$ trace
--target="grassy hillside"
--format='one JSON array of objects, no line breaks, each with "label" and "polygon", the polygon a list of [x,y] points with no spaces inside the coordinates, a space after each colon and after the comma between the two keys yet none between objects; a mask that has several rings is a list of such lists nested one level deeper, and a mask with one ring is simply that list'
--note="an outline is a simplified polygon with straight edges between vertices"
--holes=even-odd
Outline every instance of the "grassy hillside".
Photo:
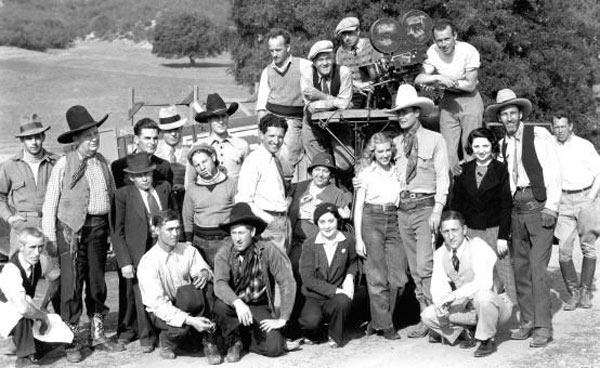
[{"label": "grassy hillside", "polygon": [[77,37],[84,37],[90,34],[103,39],[128,38],[136,41],[150,39],[154,20],[163,12],[170,10],[200,10],[216,24],[225,25],[230,24],[229,16],[231,7],[230,0],[61,0],[0,0],[0,44],[35,50],[44,50],[48,48],[65,48]]}]

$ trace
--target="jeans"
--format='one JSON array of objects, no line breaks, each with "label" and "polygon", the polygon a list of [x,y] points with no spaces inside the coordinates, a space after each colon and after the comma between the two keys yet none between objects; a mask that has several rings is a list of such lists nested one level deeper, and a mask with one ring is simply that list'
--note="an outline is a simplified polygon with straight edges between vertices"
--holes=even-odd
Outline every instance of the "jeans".
[{"label": "jeans", "polygon": [[275,215],[273,220],[266,228],[260,236],[261,239],[265,241],[270,241],[286,254],[288,254],[290,250],[291,246],[291,226],[289,218],[285,215]]},{"label": "jeans", "polygon": [[203,258],[214,271],[214,259],[218,250],[222,247],[231,244],[231,238],[228,236],[222,239],[206,239],[202,237],[194,235],[193,240],[193,246],[199,251]]},{"label": "jeans", "polygon": [[[573,250],[575,240],[578,239],[577,225],[578,217],[580,210],[586,206],[591,204],[592,200],[588,198],[588,190],[580,193],[569,194],[563,192],[560,200],[559,209],[559,214],[554,235],[559,239],[559,262],[567,262],[572,260]],[[596,258],[596,252],[595,245],[583,242],[579,238],[582,253],[584,257],[594,259]]]},{"label": "jeans", "polygon": [[404,287],[407,281],[406,269],[407,263],[398,228],[397,214],[395,210],[387,211],[371,207],[365,203],[362,224],[362,234],[366,249],[367,256],[365,264],[365,270],[370,303],[371,319],[371,327],[377,330],[383,330],[393,327],[392,318],[396,300],[399,289]]}]

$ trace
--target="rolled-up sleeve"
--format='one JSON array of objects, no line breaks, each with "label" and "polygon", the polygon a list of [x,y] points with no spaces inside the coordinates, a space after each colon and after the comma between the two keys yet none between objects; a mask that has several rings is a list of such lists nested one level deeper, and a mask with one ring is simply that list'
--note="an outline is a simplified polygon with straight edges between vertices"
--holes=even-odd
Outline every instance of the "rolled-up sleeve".
[{"label": "rolled-up sleeve", "polygon": [[266,105],[271,89],[269,85],[267,68],[272,67],[269,65],[262,71],[257,94],[256,110],[257,112],[266,110]]}]

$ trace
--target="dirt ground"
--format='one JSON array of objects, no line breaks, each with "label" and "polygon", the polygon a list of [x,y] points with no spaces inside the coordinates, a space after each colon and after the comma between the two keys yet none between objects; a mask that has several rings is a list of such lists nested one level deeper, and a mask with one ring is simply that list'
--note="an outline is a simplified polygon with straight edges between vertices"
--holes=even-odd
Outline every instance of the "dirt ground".
[{"label": "dirt ground", "polygon": [[[556,246],[548,269],[553,298],[552,302],[554,333],[554,341],[545,349],[530,349],[527,341],[513,341],[508,339],[511,329],[517,326],[515,317],[502,328],[497,338],[498,352],[486,358],[476,358],[472,356],[473,350],[463,350],[455,346],[428,343],[427,339],[407,339],[405,329],[401,330],[402,340],[390,342],[379,336],[364,337],[358,334],[341,349],[332,350],[325,344],[308,346],[304,344],[301,349],[278,358],[268,358],[250,353],[244,356],[239,364],[232,365],[240,368],[263,367],[341,367],[345,368],[374,367],[454,367],[458,368],[479,367],[514,367],[523,368],[546,367],[568,368],[579,367],[600,367],[600,345],[596,342],[600,333],[600,300],[595,298],[594,308],[588,310],[578,309],[572,312],[562,312],[562,300],[566,299],[567,293],[563,285],[556,257],[558,250]],[[77,365],[66,362],[63,348],[59,347],[48,354],[41,362],[45,367],[142,367],[146,368],[170,366],[175,367],[191,367],[206,366],[207,362],[201,353],[192,355],[183,353],[173,361],[161,360],[158,351],[148,354],[141,353],[138,341],[127,345],[127,351],[120,353],[93,352],[89,349],[85,350],[86,359]],[[107,322],[107,333],[114,336],[116,325],[117,299],[117,281],[115,272],[108,272],[107,277],[109,296],[107,303],[111,310]],[[10,367],[14,365],[15,357],[10,355],[0,355],[0,367]],[[0,352],[6,353],[8,345],[4,340]],[[85,330],[90,327],[87,320],[81,320]],[[38,289],[38,296],[43,292],[43,286]],[[577,254],[576,263],[581,259]]]}]

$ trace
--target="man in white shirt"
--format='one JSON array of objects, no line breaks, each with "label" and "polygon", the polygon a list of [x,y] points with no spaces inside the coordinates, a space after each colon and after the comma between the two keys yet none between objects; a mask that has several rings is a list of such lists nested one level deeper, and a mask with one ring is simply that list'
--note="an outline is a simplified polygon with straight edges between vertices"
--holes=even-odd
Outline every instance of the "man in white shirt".
[{"label": "man in white shirt", "polygon": [[573,124],[563,112],[557,112],[552,119],[552,124],[562,177],[562,194],[560,199],[558,219],[554,235],[559,239],[559,261],[561,272],[567,288],[571,296],[565,305],[563,309],[569,311],[574,310],[579,306],[583,308],[591,308],[591,289],[596,266],[596,252],[594,243],[586,239],[579,239],[583,257],[580,284],[572,259],[574,242],[578,236],[577,230],[580,211],[584,208],[589,206],[596,197],[600,188],[600,156],[590,142],[573,134]]},{"label": "man in white shirt", "polygon": [[511,339],[522,340],[529,338],[533,333],[533,339],[530,343],[530,347],[545,347],[552,339],[552,327],[551,296],[548,284],[547,269],[551,254],[552,244],[561,193],[562,180],[556,148],[551,135],[546,129],[523,124],[523,120],[532,112],[532,104],[528,99],[520,98],[510,89],[504,89],[497,92],[496,103],[487,107],[485,113],[486,120],[496,119],[503,123],[507,135],[499,142],[501,149],[499,159],[507,164],[513,198],[513,209],[511,217],[511,232],[512,238],[511,257],[514,261],[514,268],[518,302],[520,311],[521,327],[511,335]]},{"label": "man in white shirt", "polygon": [[261,144],[245,160],[240,172],[235,202],[245,202],[249,204],[255,214],[269,225],[261,235],[262,239],[273,242],[281,250],[287,254],[289,250],[291,234],[290,223],[287,213],[288,204],[287,197],[290,186],[284,177],[282,165],[280,158],[280,152],[288,126],[285,119],[272,114],[267,114],[260,120],[259,127]]},{"label": "man in white shirt", "polygon": [[441,19],[433,26],[433,34],[434,44],[427,50],[427,58],[423,64],[423,71],[414,79],[416,83],[444,89],[444,95],[440,103],[440,131],[446,142],[450,167],[454,169],[458,162],[458,153],[459,148],[465,158],[469,157],[465,150],[467,146],[467,138],[472,130],[481,127],[484,108],[483,102],[477,88],[478,84],[478,70],[480,66],[480,56],[478,51],[468,43],[457,40],[457,34],[455,26],[449,20]]},{"label": "man in white shirt", "polygon": [[206,317],[210,312],[212,285],[208,283],[214,278],[208,265],[194,247],[178,242],[180,227],[179,215],[171,210],[160,212],[152,218],[157,242],[140,260],[138,268],[138,278],[143,302],[155,328],[160,331],[160,356],[164,359],[176,359],[175,351],[192,332],[192,328],[203,335],[204,352],[209,364],[220,364],[222,360],[213,338],[215,324]]},{"label": "man in white shirt", "polygon": [[[423,322],[432,330],[430,342],[439,342],[443,336],[452,345],[467,327],[476,325],[474,338],[481,342],[474,354],[475,358],[489,355],[497,351],[494,340],[499,325],[508,321],[512,313],[512,303],[506,294],[498,295],[493,289],[493,272],[497,257],[491,247],[480,238],[466,239],[467,228],[463,215],[455,211],[447,211],[442,214],[440,230],[445,243],[435,252],[431,286],[433,303],[421,314]],[[474,347],[476,342],[471,338],[461,344],[462,348]]]}]

